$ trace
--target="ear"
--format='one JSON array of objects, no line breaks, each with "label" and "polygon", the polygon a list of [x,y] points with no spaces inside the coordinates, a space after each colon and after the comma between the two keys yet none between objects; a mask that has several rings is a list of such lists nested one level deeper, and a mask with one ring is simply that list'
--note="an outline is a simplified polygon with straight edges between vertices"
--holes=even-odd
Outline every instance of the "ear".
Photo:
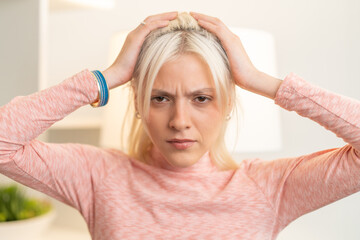
[{"label": "ear", "polygon": [[234,105],[233,100],[232,102],[230,97],[228,100],[228,112],[225,114],[228,115],[230,114],[232,109],[233,109]]}]

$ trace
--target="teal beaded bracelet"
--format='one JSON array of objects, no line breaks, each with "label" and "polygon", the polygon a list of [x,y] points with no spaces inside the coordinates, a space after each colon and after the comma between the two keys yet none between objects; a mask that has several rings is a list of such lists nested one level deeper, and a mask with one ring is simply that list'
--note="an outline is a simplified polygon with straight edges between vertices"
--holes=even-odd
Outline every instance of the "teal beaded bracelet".
[{"label": "teal beaded bracelet", "polygon": [[99,96],[98,100],[93,103],[89,104],[93,107],[99,107],[104,106],[108,103],[109,97],[109,90],[107,84],[103,75],[100,71],[96,70],[90,72],[94,75],[95,79],[96,78],[99,92]]}]

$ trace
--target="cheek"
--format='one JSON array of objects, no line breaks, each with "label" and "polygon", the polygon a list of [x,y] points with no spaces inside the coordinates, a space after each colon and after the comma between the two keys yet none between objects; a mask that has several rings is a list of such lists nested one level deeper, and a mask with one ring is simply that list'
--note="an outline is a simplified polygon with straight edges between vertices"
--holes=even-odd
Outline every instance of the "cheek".
[{"label": "cheek", "polygon": [[203,114],[198,114],[196,118],[197,126],[197,127],[204,137],[206,137],[209,139],[215,139],[218,135],[222,125],[222,118],[221,113],[217,110],[210,110]]},{"label": "cheek", "polygon": [[160,134],[164,132],[164,128],[166,128],[166,124],[167,118],[166,114],[162,113],[158,111],[153,111],[150,109],[149,113],[149,117],[147,122],[146,123],[149,130],[151,136],[150,137],[154,139],[155,141],[155,139],[160,137]]}]

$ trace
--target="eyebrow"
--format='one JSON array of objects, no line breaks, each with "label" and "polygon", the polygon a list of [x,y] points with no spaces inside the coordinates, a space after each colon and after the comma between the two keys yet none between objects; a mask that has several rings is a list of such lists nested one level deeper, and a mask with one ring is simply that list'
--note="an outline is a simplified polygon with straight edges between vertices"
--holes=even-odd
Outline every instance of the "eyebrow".
[{"label": "eyebrow", "polygon": [[[201,88],[203,89],[199,89],[191,92],[186,95],[190,95],[189,96],[205,93],[211,92],[212,93],[216,92],[215,91],[215,88]],[[152,89],[152,94],[163,95],[164,95],[168,96],[173,97],[174,95],[161,89]]]}]

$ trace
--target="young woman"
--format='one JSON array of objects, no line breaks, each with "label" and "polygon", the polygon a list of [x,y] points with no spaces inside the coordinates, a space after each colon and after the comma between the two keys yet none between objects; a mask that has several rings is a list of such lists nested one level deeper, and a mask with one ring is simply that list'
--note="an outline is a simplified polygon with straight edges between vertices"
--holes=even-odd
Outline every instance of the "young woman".
[{"label": "young woman", "polygon": [[[360,102],[310,84],[292,72],[281,81],[256,69],[245,52],[240,39],[230,31],[219,19],[197,13],[181,13],[173,12],[150,16],[129,34],[122,49],[114,63],[103,72],[84,70],[54,86],[28,96],[19,96],[0,108],[0,172],[14,180],[40,191],[77,209],[86,220],[92,239],[274,239],[290,222],[303,215],[360,190]],[[334,133],[349,144],[342,147],[324,150],[303,156],[266,161],[259,159],[246,159],[236,164],[224,146],[224,134],[231,111],[235,104],[235,90],[236,86],[272,99],[281,107],[313,120]],[[108,90],[129,82],[134,92],[134,112],[128,152],[73,143],[59,144],[45,143],[34,139],[57,121],[84,105],[101,106],[107,103]]]}]

